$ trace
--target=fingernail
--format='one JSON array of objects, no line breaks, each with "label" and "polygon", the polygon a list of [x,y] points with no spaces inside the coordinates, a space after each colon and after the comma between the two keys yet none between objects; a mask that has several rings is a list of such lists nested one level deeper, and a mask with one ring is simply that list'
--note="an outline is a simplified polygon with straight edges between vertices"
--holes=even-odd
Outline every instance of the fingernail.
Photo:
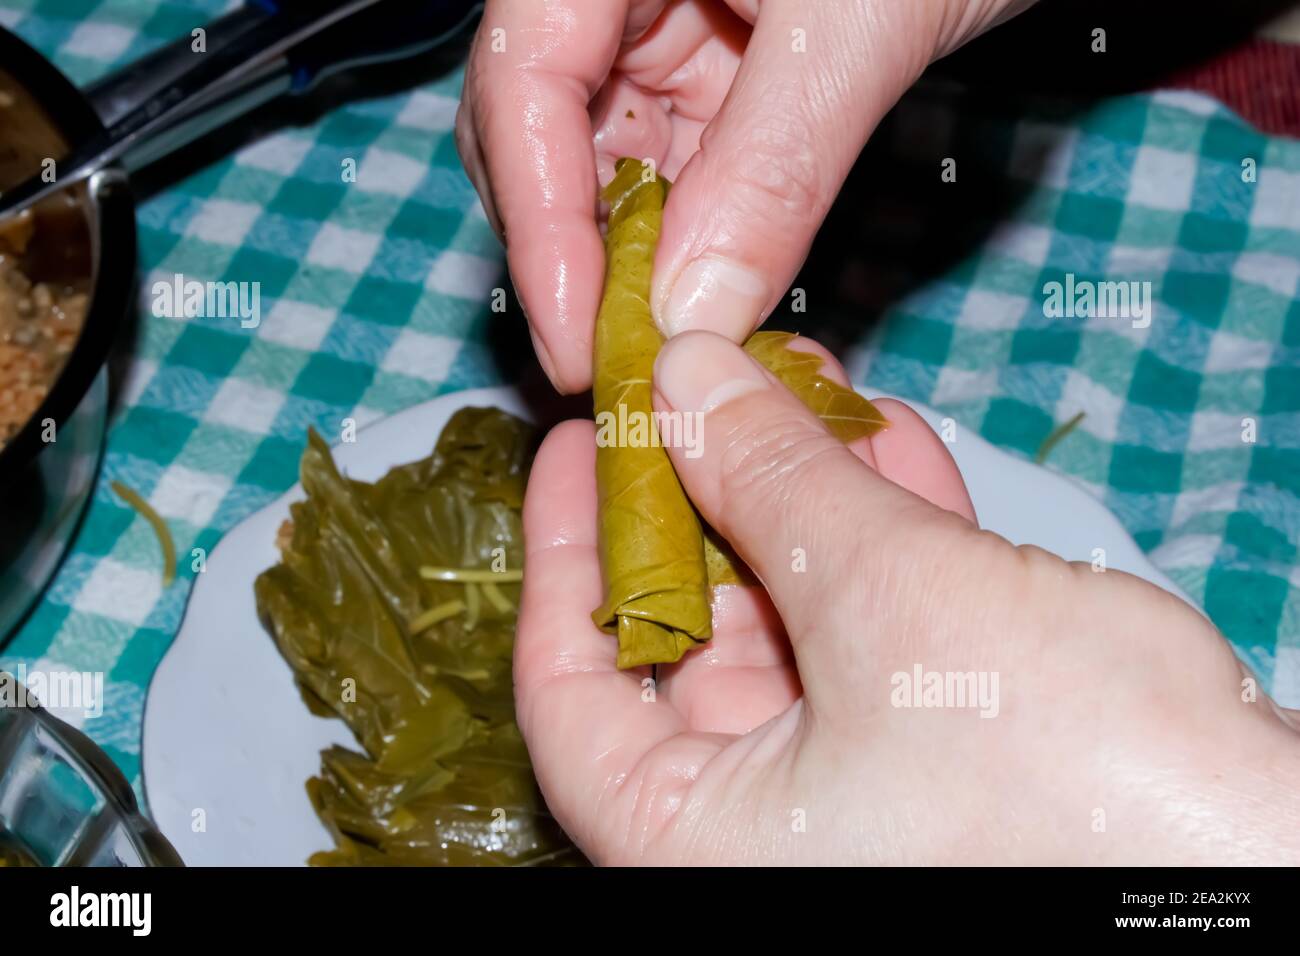
[{"label": "fingernail", "polygon": [[668,296],[660,321],[660,329],[666,338],[694,329],[714,331],[735,341],[743,340],[758,324],[769,294],[767,281],[761,276],[729,260],[714,256],[704,256],[689,263],[676,280]]},{"label": "fingernail", "polygon": [[657,357],[654,370],[654,386],[675,411],[706,413],[745,394],[769,387],[769,381],[759,366],[738,346],[716,334],[698,332],[677,337],[665,344]]}]

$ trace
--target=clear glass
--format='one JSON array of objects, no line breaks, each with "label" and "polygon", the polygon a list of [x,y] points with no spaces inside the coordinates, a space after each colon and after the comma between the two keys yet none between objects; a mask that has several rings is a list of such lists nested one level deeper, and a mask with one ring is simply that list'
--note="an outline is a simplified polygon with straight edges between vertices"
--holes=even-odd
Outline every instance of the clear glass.
[{"label": "clear glass", "polygon": [[0,709],[0,865],[79,866],[154,866],[181,865],[181,861],[166,839],[141,815],[132,790],[109,757],[83,734],[40,708],[7,702]]}]

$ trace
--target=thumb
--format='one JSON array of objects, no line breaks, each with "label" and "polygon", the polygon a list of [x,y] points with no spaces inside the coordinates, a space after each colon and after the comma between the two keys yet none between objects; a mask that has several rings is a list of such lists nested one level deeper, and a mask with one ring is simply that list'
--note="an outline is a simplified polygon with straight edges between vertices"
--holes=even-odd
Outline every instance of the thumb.
[{"label": "thumb", "polygon": [[742,342],[773,310],[803,264],[816,233],[871,131],[928,62],[934,46],[923,30],[907,30],[897,13],[876,11],[893,3],[808,3],[804,0],[765,0],[727,98],[701,137],[700,148],[682,171],[669,194],[653,275],[652,310],[665,338],[690,329],[706,329]]},{"label": "thumb", "polygon": [[838,699],[855,678],[873,667],[867,631],[901,637],[916,628],[909,615],[932,599],[918,592],[936,579],[928,570],[950,559],[956,533],[969,533],[969,523],[880,476],[827,431],[819,419],[742,349],[713,333],[689,332],[670,340],[659,353],[654,372],[656,412],[699,417],[675,431],[700,438],[691,448],[668,448],[678,475],[703,517],[728,540],[767,588],[787,628],[806,693],[813,702]]}]

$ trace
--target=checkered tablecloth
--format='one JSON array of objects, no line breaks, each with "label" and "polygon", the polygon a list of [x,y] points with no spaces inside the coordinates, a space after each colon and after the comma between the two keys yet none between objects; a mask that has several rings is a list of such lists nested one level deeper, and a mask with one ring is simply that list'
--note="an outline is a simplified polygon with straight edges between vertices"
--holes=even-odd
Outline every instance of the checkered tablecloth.
[{"label": "checkered tablecloth", "polygon": [[[1204,606],[1269,689],[1294,707],[1300,700],[1300,143],[1262,136],[1208,100],[1186,94],[1128,97],[1089,107],[988,102],[931,86],[912,95],[882,132],[880,153],[894,206],[914,192],[919,205],[857,216],[869,226],[859,255],[846,257],[834,305],[819,311],[817,288],[809,287],[812,330],[848,347],[856,379],[931,404],[1003,447],[1030,455],[1054,426],[1082,410],[1087,418],[1053,453],[1049,465],[1079,480],[1118,514],[1153,561]],[[526,334],[489,310],[490,290],[505,283],[501,253],[456,158],[452,133],[459,73],[406,94],[342,106],[309,127],[283,129],[149,199],[140,206],[141,289],[139,328],[110,430],[102,476],[74,548],[39,607],[0,656],[0,664],[106,672],[105,713],[83,727],[138,784],[141,715],[148,681],[176,631],[194,575],[182,561],[179,580],[164,592],[154,534],[107,486],[114,479],[140,491],[168,521],[181,554],[212,546],[231,526],[293,485],[307,427],[337,435],[341,419],[369,420],[456,389],[497,384],[519,373],[501,354],[528,349]],[[46,52],[80,83],[221,12],[218,2],[0,0],[0,22]],[[1148,329],[1109,319],[1050,319],[1044,316],[1042,287],[1069,272],[1086,281],[1151,281],[1156,301]],[[263,319],[255,330],[233,320],[158,318],[151,309],[150,286],[179,273],[190,279],[261,283]],[[945,236],[955,231],[954,207],[976,233],[947,260],[936,257],[925,209]],[[957,158],[957,183],[940,182],[944,157]],[[1256,160],[1256,182],[1241,179],[1244,158]],[[348,158],[358,163],[355,184],[339,175]],[[1242,441],[1246,418],[1256,421],[1256,441]],[[505,350],[488,344],[505,333],[516,338]]]}]

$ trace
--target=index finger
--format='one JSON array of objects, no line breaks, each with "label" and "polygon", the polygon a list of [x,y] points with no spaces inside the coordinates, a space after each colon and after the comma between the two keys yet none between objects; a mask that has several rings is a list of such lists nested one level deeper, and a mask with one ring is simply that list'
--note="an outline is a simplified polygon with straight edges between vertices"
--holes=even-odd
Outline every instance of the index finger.
[{"label": "index finger", "polygon": [[540,362],[558,389],[574,393],[591,386],[591,336],[600,296],[604,262],[603,247],[596,223],[597,177],[588,102],[603,83],[619,50],[631,0],[488,0],[466,76],[465,89],[485,163],[489,189],[504,228],[510,271],[531,327]]}]

